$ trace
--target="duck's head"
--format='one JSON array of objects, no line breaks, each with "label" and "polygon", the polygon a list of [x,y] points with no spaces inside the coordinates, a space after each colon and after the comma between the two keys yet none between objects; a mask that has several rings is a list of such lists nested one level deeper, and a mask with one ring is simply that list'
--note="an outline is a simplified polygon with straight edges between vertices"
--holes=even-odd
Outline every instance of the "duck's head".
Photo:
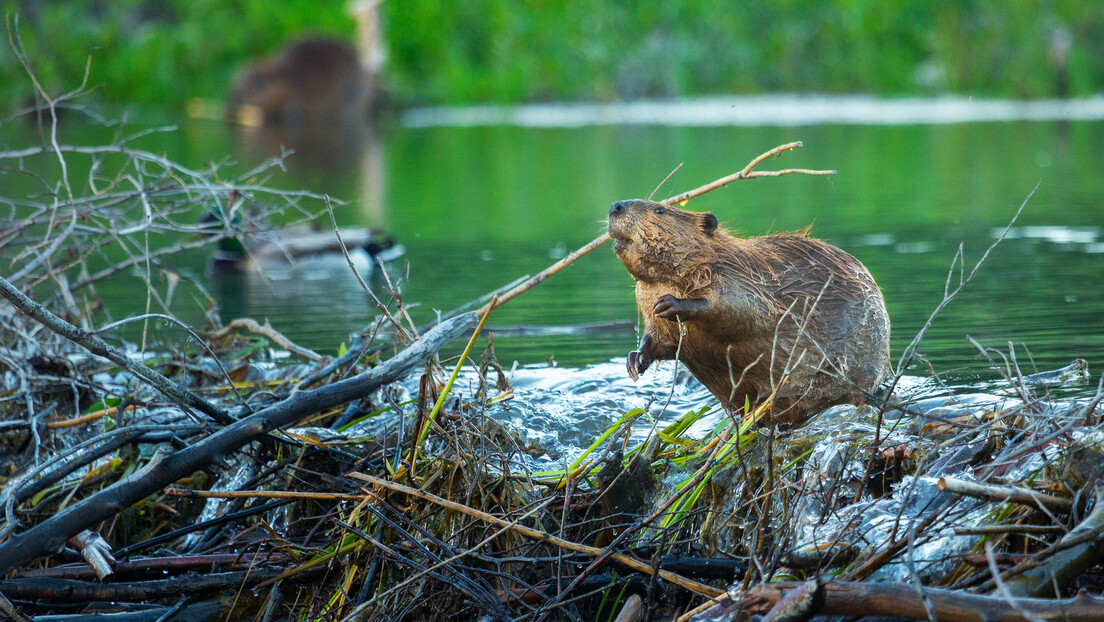
[{"label": "duck's head", "polygon": [[242,216],[243,196],[237,189],[230,189],[224,200],[210,203],[204,208],[199,217],[197,236],[215,241],[208,267],[212,274],[242,272],[241,264],[249,258],[242,237],[245,228]]}]

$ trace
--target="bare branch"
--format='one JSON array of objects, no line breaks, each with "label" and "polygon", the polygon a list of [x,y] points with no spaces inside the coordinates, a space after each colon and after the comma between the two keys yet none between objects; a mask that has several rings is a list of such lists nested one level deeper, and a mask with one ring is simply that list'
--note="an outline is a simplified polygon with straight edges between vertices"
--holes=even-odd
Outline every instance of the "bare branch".
[{"label": "bare branch", "polygon": [[129,356],[92,334],[65,321],[25,295],[5,278],[0,277],[0,295],[25,314],[39,322],[54,332],[70,340],[98,356],[105,358],[126,369],[135,376],[148,382],[178,403],[202,412],[224,426],[235,421],[226,412],[185,388],[155,371],[138,362],[131,360]]}]

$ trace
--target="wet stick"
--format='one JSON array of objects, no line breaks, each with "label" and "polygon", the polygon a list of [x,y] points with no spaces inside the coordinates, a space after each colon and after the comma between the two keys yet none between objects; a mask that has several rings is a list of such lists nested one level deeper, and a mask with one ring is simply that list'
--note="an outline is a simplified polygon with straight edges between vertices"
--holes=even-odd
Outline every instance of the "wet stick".
[{"label": "wet stick", "polygon": [[650,565],[628,556],[618,553],[610,553],[608,550],[568,541],[545,532],[529,528],[458,503],[447,500],[419,489],[413,488],[358,472],[350,472],[348,476],[388,490],[412,496],[467,515],[485,522],[517,532],[531,538],[565,549],[593,556],[608,557],[636,571],[651,575],[657,573],[663,579],[699,594],[712,597],[720,595],[722,591],[713,587],[681,576],[665,570],[656,570]]},{"label": "wet stick", "polygon": [[410,475],[413,476],[420,447],[427,437],[430,429],[435,423],[444,403],[447,398],[456,379],[492,311],[499,305],[499,299],[496,295],[490,302],[479,311],[480,319],[443,390],[439,396],[432,410],[429,414],[414,444],[410,461]]},{"label": "wet stick", "polygon": [[1005,501],[1035,507],[1043,507],[1053,510],[1068,512],[1073,508],[1073,500],[1042,493],[1026,488],[980,483],[948,477],[940,477],[938,481],[939,490],[990,501],[999,502]]},{"label": "wet stick", "polygon": [[[802,142],[798,141],[781,145],[761,154],[750,162],[740,171],[689,191],[682,193],[661,201],[664,205],[680,205],[691,199],[738,180],[766,177],[776,177],[788,174],[825,175],[834,175],[836,170],[787,169],[778,171],[754,171],[753,169],[765,160],[789,150],[802,146]],[[502,305],[542,282],[565,267],[607,242],[611,239],[608,233],[604,233],[592,241],[561,259],[541,272],[503,294],[498,301],[498,306]],[[480,310],[480,314],[493,305],[489,303]]]},{"label": "wet stick", "polygon": [[[1000,597],[929,587],[916,588],[902,583],[884,582],[863,583],[836,579],[823,586],[824,605],[816,612],[817,620],[824,616],[884,616],[920,620],[936,619],[942,622],[976,622],[982,620],[998,620],[1002,622],[1024,622],[1042,620],[1062,620],[1066,622],[1097,622],[1104,612],[1104,599],[1094,597],[1082,590],[1076,597],[1061,599],[1020,598],[1012,602]],[[717,609],[703,615],[702,620],[743,619],[750,615],[764,615],[789,592],[801,588],[802,583],[778,582],[757,585],[743,592],[730,593],[721,598]]]},{"label": "wet stick", "polygon": [[476,321],[474,314],[464,314],[439,325],[389,360],[363,373],[318,389],[296,392],[284,400],[271,404],[164,458],[153,468],[134,473],[104,489],[69,506],[26,531],[11,536],[0,544],[0,575],[61,549],[69,537],[117,515],[121,508],[125,508],[202,468],[215,464],[233,452],[277,429],[294,424],[321,410],[356,399],[375,389],[404,377],[413,369],[422,365],[443,346],[469,330]]}]

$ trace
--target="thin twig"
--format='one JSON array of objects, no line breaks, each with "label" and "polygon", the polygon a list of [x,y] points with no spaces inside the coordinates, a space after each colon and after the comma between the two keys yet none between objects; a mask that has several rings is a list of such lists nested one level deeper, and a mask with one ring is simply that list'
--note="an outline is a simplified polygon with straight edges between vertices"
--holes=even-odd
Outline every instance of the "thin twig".
[{"label": "thin twig", "polygon": [[390,312],[387,307],[370,288],[356,269],[347,249],[338,227],[329,195],[324,195],[323,200],[328,212],[333,231],[339,243],[343,255],[350,269],[363,289],[368,295],[379,310],[388,320],[406,343],[412,342],[414,338]]},{"label": "thin twig", "polygon": [[132,374],[148,382],[178,403],[202,412],[221,424],[226,425],[236,421],[229,414],[182,386],[140,363],[133,361],[123,352],[108,344],[98,337],[65,321],[25,295],[5,278],[0,277],[0,295],[25,314],[39,322],[54,332],[70,340],[97,355],[107,359],[124,368]]},{"label": "thin twig", "polygon": [[[602,549],[568,541],[544,532],[522,526],[461,504],[450,501],[424,491],[357,472],[350,472],[349,476],[377,486],[416,497],[465,514],[486,522],[515,531],[531,538],[569,550],[595,556],[605,556],[637,571],[650,575],[656,572],[650,565],[620,553],[612,553]],[[664,570],[658,570],[659,577],[700,594],[713,597],[721,594],[723,591]]]}]

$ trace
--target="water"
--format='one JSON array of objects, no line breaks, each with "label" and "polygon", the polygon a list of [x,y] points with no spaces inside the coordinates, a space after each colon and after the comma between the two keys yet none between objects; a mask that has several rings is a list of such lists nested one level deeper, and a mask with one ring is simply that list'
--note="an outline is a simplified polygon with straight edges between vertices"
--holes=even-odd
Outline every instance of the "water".
[{"label": "water", "polygon": [[[737,183],[690,202],[688,209],[713,211],[725,225],[747,235],[798,229],[812,223],[814,234],[845,248],[865,263],[883,288],[893,325],[894,357],[912,339],[941,299],[959,245],[969,271],[1036,185],[1040,185],[1005,241],[992,252],[970,285],[936,318],[919,349],[925,360],[914,364],[913,373],[928,375],[929,366],[953,385],[996,376],[966,337],[1006,353],[1011,341],[1025,373],[1062,366],[1081,356],[1096,375],[1104,364],[1104,182],[1095,167],[1104,157],[1104,122],[1097,120],[1004,121],[940,124],[928,119],[898,119],[891,125],[857,125],[840,122],[762,127],[712,123],[524,125],[435,125],[414,114],[370,134],[342,137],[322,149],[312,137],[249,133],[212,122],[182,119],[178,132],[149,136],[141,145],[192,166],[233,158],[235,171],[251,168],[289,142],[300,148],[288,161],[288,173],[268,180],[283,188],[307,188],[350,200],[336,215],[343,225],[386,226],[407,250],[401,292],[419,324],[525,274],[532,274],[603,232],[607,206],[617,199],[647,196],[675,166],[683,166],[656,196],[660,199],[736,171],[761,151],[799,139],[806,147],[761,165],[764,170],[785,167],[834,168],[840,173],[830,178],[794,176]],[[207,276],[202,252],[180,261],[217,299],[223,319],[248,315],[270,323],[304,345],[328,353],[372,318],[375,311],[342,262],[272,278]],[[610,248],[600,249],[493,314],[493,327],[550,326],[635,321],[632,282]],[[503,364],[583,367],[623,358],[639,338],[634,330],[622,327],[596,333],[548,336],[502,332],[495,344]],[[145,308],[143,285],[122,277],[98,288],[117,316]],[[108,142],[117,129],[73,124],[62,130],[70,143]],[[204,298],[182,284],[172,306],[185,320],[199,322]],[[4,144],[14,146],[37,140],[36,135],[10,126],[0,129]],[[382,289],[378,273],[370,282]]]},{"label": "water", "polygon": [[786,127],[839,124],[858,125],[904,125],[1007,121],[1054,121],[1099,120],[1104,117],[1104,96],[1075,100],[994,100],[959,97],[881,99],[869,96],[764,95],[760,96],[721,96],[701,98],[676,104],[662,100],[643,100],[609,104],[571,103],[519,106],[474,106],[462,108],[445,107],[410,110],[404,116],[405,125],[413,127],[507,125],[530,127],[577,127],[593,125],[661,125],[694,127],[727,126],[758,127],[765,126]]}]

